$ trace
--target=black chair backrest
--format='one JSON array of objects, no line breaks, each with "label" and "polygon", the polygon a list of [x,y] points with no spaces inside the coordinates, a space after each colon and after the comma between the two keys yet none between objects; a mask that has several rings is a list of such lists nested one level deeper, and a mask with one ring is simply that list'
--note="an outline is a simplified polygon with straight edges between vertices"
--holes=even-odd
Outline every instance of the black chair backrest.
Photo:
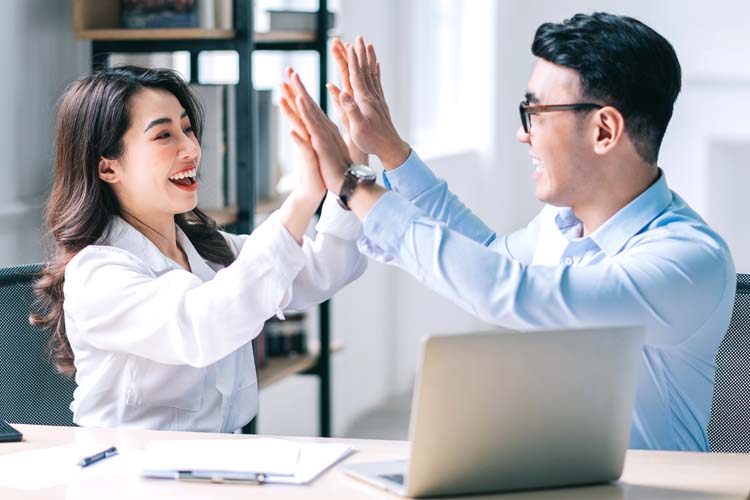
[{"label": "black chair backrest", "polygon": [[49,334],[30,324],[28,319],[33,301],[32,285],[42,268],[39,264],[0,268],[0,419],[15,423],[50,425],[74,425],[69,405],[73,399],[73,392],[76,386],[74,381],[57,373],[46,349]]},{"label": "black chair backrest", "polygon": [[724,338],[719,347],[716,358],[717,369],[711,411],[711,417],[708,425],[707,432],[711,451],[718,452],[750,453],[750,274],[738,274],[736,294],[731,322]]}]

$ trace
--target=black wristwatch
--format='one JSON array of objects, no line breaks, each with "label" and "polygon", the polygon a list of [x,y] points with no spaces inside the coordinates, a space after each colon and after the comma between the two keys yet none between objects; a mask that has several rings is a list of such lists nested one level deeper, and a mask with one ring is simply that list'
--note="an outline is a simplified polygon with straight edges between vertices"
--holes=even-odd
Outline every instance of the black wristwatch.
[{"label": "black wristwatch", "polygon": [[349,166],[344,176],[344,180],[339,194],[338,201],[341,207],[347,210],[352,210],[349,206],[349,202],[356,188],[362,184],[375,184],[377,176],[374,170],[364,165],[354,164]]}]

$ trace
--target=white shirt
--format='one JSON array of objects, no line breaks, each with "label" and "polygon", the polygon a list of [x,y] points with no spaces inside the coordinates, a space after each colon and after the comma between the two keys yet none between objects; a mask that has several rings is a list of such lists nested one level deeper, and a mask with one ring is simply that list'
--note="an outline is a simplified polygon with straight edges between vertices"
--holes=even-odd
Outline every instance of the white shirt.
[{"label": "white shirt", "polygon": [[306,237],[301,248],[274,213],[249,236],[223,234],[238,258],[227,268],[205,261],[178,227],[176,238],[186,253],[192,273],[161,253],[151,241],[119,217],[115,219],[100,244],[88,246],[70,260],[65,272],[64,305],[66,331],[75,356],[77,388],[71,406],[76,424],[95,427],[130,427],[167,430],[233,432],[254,418],[258,407],[258,388],[251,341],[261,330],[266,320],[284,309],[304,309],[321,302],[364,272],[366,261],[357,250],[356,241],[361,234],[361,225],[351,213],[341,210],[330,194],[325,202],[315,240]]}]

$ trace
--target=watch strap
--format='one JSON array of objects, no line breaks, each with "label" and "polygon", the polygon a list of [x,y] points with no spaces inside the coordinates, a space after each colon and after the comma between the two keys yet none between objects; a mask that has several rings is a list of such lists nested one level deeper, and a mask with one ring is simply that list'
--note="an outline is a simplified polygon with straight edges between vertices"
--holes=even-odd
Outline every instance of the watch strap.
[{"label": "watch strap", "polygon": [[348,169],[345,174],[341,189],[339,194],[338,199],[340,206],[346,210],[352,210],[349,206],[349,202],[354,191],[359,182],[359,178],[354,175]]}]

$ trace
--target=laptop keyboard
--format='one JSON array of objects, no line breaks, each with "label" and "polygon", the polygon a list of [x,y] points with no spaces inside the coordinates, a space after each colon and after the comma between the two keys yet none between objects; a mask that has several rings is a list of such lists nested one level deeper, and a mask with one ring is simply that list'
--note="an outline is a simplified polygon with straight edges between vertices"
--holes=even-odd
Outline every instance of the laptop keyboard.
[{"label": "laptop keyboard", "polygon": [[402,485],[404,484],[405,478],[404,474],[386,474],[378,476],[389,481]]}]

